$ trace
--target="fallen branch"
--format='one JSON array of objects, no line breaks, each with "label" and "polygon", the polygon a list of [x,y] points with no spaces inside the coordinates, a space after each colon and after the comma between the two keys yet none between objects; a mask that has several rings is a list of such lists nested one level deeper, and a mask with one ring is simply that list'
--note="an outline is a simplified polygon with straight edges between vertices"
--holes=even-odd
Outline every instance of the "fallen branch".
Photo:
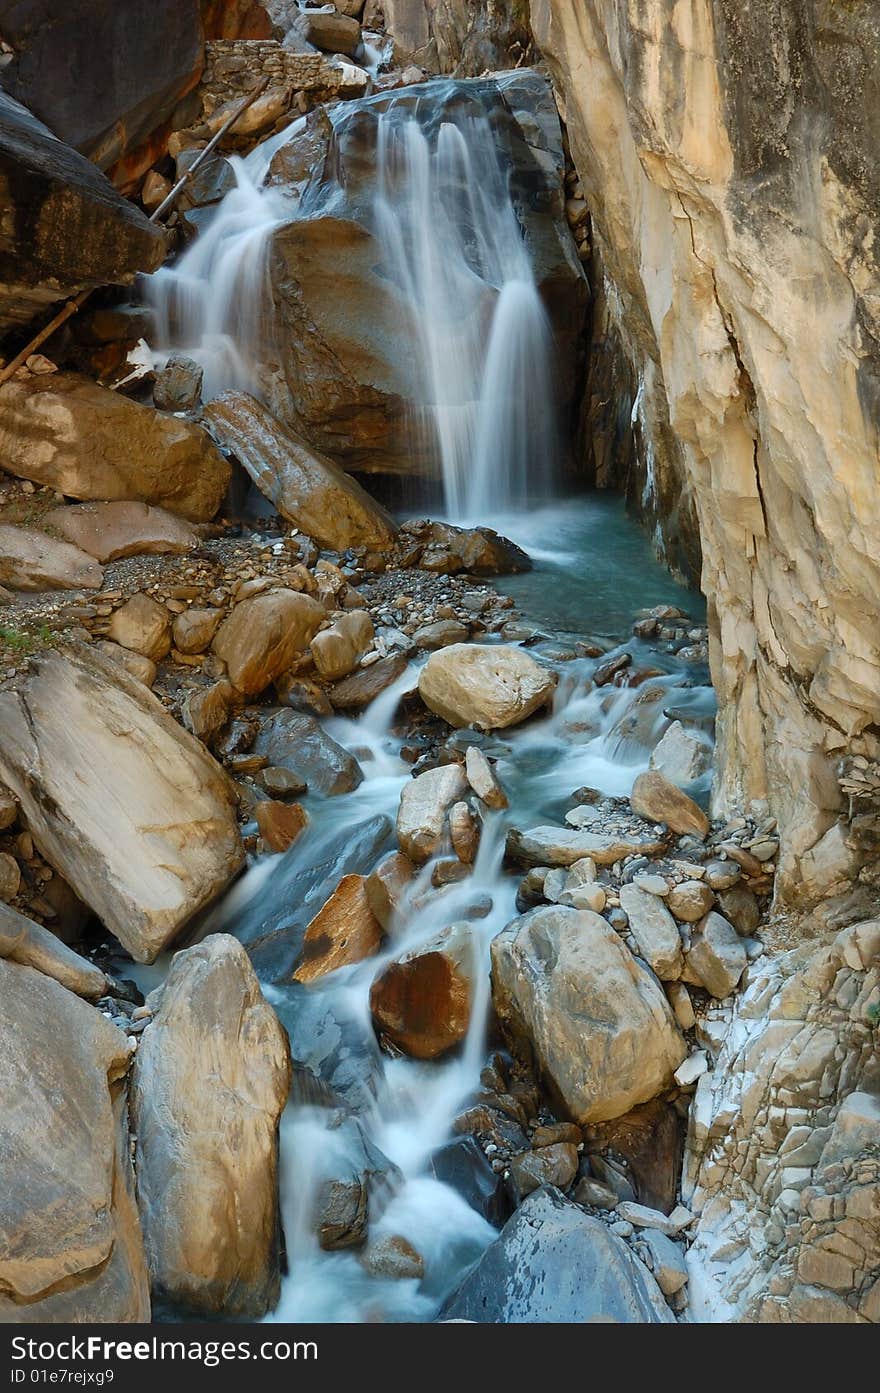
[{"label": "fallen branch", "polygon": [[[157,222],[162,214],[173,205],[188,182],[223,138],[250,106],[269,87],[270,77],[266,76],[242,101],[236,109],[227,119],[165,198],[150,216],[149,222]],[[10,362],[0,370],[0,386],[10,379],[40,347],[58,329],[81,308],[97,287],[91,287],[81,291],[69,300],[56,314]]]}]

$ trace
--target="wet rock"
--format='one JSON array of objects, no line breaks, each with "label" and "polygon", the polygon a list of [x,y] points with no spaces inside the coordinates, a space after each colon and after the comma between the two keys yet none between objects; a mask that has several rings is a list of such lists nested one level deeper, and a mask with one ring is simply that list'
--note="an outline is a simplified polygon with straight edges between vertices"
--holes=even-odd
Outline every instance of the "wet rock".
[{"label": "wet rock", "polygon": [[649,762],[650,769],[658,772],[679,788],[694,782],[708,770],[711,764],[711,748],[696,732],[687,729],[678,721],[673,721],[653,750]]},{"label": "wet rock", "polygon": [[506,728],[521,722],[551,700],[556,684],[555,674],[540,665],[521,649],[505,645],[486,646],[467,644],[457,644],[433,654],[421,670],[419,677],[419,692],[426,706],[454,726],[475,726],[488,730]]},{"label": "wet rock", "polygon": [[118,501],[103,503],[85,503],[52,509],[42,516],[42,525],[60,532],[66,540],[104,564],[133,555],[150,554],[186,554],[197,545],[197,536],[193,528],[171,512],[139,502]]},{"label": "wet rock", "polygon": [[15,591],[42,591],[72,589],[99,589],[103,581],[102,569],[91,556],[78,547],[51,537],[33,528],[0,524],[0,583]]},{"label": "wet rock", "polygon": [[108,978],[99,968],[66,946],[55,934],[4,904],[0,904],[0,957],[35,969],[58,982],[69,991],[88,1000],[96,1000],[107,992]]},{"label": "wet rock", "polygon": [[294,657],[306,649],[326,616],[323,606],[310,597],[289,589],[276,589],[254,595],[239,602],[220,627],[213,641],[213,651],[226,662],[230,681],[237,690],[247,695],[258,695],[274,680],[288,670]]},{"label": "wet rock", "polygon": [[676,922],[669,910],[661,899],[634,884],[624,884],[619,889],[620,905],[627,915],[630,929],[645,960],[661,981],[675,980],[680,977],[683,965],[682,943]]},{"label": "wet rock", "polygon": [[209,648],[223,616],[222,611],[212,608],[201,608],[193,607],[178,615],[173,621],[172,630],[173,646],[181,653],[189,655],[203,653]]},{"label": "wet rock", "polygon": [[177,724],[139,682],[87,649],[77,658],[49,652],[35,662],[20,689],[0,694],[0,777],[15,794],[39,849],[138,961],[152,961],[196,912],[212,901],[235,875],[243,860],[231,786],[223,772],[197,741]]},{"label": "wet rock", "polygon": [[470,1020],[476,968],[476,952],[470,927],[465,923],[447,927],[428,942],[392,961],[374,981],[370,995],[370,1006],[376,1030],[405,1053],[417,1059],[432,1059],[446,1052],[464,1039]]},{"label": "wet rock", "polygon": [[308,446],[301,438],[277,421],[263,405],[244,392],[224,392],[205,407],[202,415],[207,427],[221,446],[234,454],[263,494],[268,497],[280,514],[322,545],[340,551],[354,545],[383,550],[392,543],[396,531],[393,521],[377,503],[331,459]]},{"label": "wet rock", "polygon": [[729,995],[737,985],[747,965],[746,951],[735,929],[721,914],[712,911],[702,920],[693,936],[683,972],[684,980],[703,987],[717,998],[722,999]]},{"label": "wet rock", "polygon": [[370,703],[407,670],[408,660],[404,655],[395,655],[380,660],[335,683],[328,693],[333,708],[339,710],[358,710]]},{"label": "wet rock", "polygon": [[472,1136],[461,1136],[441,1147],[431,1158],[430,1169],[435,1178],[447,1184],[465,1199],[470,1206],[496,1227],[500,1227],[508,1216],[511,1206],[503,1179],[490,1165],[482,1149]]},{"label": "wet rock", "polygon": [[98,1011],[34,968],[0,958],[0,1092],[9,1101],[0,1118],[0,1322],[146,1322],[150,1316],[149,1281],[133,1192],[124,1081],[131,1060],[127,1038]]},{"label": "wet rock", "polygon": [[366,890],[366,878],[361,875],[349,875],[342,878],[333,893],[306,929],[302,952],[302,961],[294,973],[295,981],[312,982],[339,968],[356,963],[378,952],[383,936],[383,928],[371,907]]},{"label": "wet rock", "polygon": [[[153,402],[158,409],[171,412],[192,412],[198,407],[201,397],[203,377],[203,368],[191,359],[182,355],[172,354],[158,373],[153,388]],[[192,193],[192,183],[188,187]]]},{"label": "wet rock", "polygon": [[551,1188],[542,1188],[526,1199],[442,1310],[442,1319],[476,1321],[482,1323],[578,1323],[604,1320],[619,1323],[670,1323],[674,1318],[653,1278],[603,1222],[586,1215],[582,1209]]},{"label": "wet rock", "polygon": [[60,372],[48,376],[13,379],[0,386],[0,455],[8,472],[49,486],[68,497],[85,500],[134,500],[155,504],[192,521],[209,521],[216,514],[229,484],[230,467],[201,428],[186,420],[161,414],[74,373]]},{"label": "wet rock", "polygon": [[122,647],[138,653],[154,662],[159,662],[170,653],[172,625],[168,610],[146,594],[136,594],[113,613],[109,628],[109,638]]},{"label": "wet rock", "polygon": [[135,1135],[138,1203],[154,1292],[195,1312],[258,1317],[276,1304],[280,1285],[277,1179],[277,1127],[290,1084],[290,1058],[285,1034],[264,996],[243,947],[229,935],[215,933],[196,946],[175,955],[167,979],[148,999],[153,1019],[140,1038],[132,1085],[132,1124]]},{"label": "wet rock", "polygon": [[321,1248],[331,1251],[360,1245],[366,1239],[369,1222],[377,1218],[402,1178],[399,1170],[372,1142],[356,1119],[340,1115],[333,1126],[321,1133],[322,1153],[316,1158],[317,1186],[312,1222]]},{"label": "wet rock", "polygon": [[480,841],[480,825],[467,803],[462,801],[453,804],[449,812],[449,830],[453,849],[460,862],[470,866],[475,861]]},{"label": "wet rock", "polygon": [[650,770],[637,777],[634,783],[630,801],[634,812],[649,821],[664,824],[679,835],[689,833],[701,838],[708,836],[709,820],[697,804],[661,774]]},{"label": "wet rock", "polygon": [[672,886],[667,899],[667,903],[675,918],[682,922],[689,923],[696,922],[711,910],[715,897],[713,891],[703,880],[689,880]]},{"label": "wet rock", "polygon": [[[153,272],[166,256],[162,229],[150,224],[137,207],[119,194],[93,164],[61,139],[50,119],[51,130],[31,112],[37,109],[30,93],[11,91],[9,66],[4,66],[4,91],[0,92],[0,161],[3,167],[2,191],[7,215],[0,238],[0,253],[5,268],[0,279],[0,333],[21,328],[37,315],[45,315],[51,304],[85,288],[128,281],[138,271]],[[13,42],[14,24],[11,13],[4,14],[4,39]],[[69,81],[61,81],[57,91],[83,86]]]},{"label": "wet rock", "polygon": [[544,1147],[523,1152],[511,1158],[510,1167],[510,1178],[518,1204],[527,1196],[542,1185],[551,1185],[565,1191],[574,1180],[578,1167],[578,1153],[575,1145],[564,1141]]},{"label": "wet rock", "polygon": [[333,708],[323,687],[314,680],[301,676],[295,669],[275,680],[275,693],[279,703],[301,713],[321,716],[332,715]]},{"label": "wet rock", "polygon": [[578,861],[589,858],[597,865],[606,866],[633,855],[656,855],[663,851],[665,843],[659,838],[595,833],[547,825],[521,831],[512,828],[508,834],[506,852],[510,859],[520,864],[539,866],[571,866]]},{"label": "wet rock", "polygon": [[397,819],[397,833],[402,851],[416,864],[422,864],[438,853],[441,847],[448,808],[461,798],[467,787],[464,771],[456,763],[425,771],[407,783],[402,791]]},{"label": "wet rock", "polygon": [[266,756],[273,765],[285,768],[303,780],[311,791],[329,797],[352,791],[360,785],[363,775],[357,760],[327,734],[314,717],[291,710],[283,710],[274,715],[258,736],[254,746],[254,753]]},{"label": "wet rock", "polygon": [[266,792],[273,798],[287,799],[299,797],[307,792],[307,783],[285,768],[270,766],[262,770],[260,776],[261,783]]},{"label": "wet rock", "polygon": [[285,852],[296,840],[308,823],[307,814],[299,803],[284,803],[269,799],[257,803],[254,812],[255,817],[261,836],[269,851],[276,853]]},{"label": "wet rock", "polygon": [[381,862],[367,878],[365,888],[367,899],[373,913],[386,932],[391,931],[397,913],[416,874],[416,869],[412,861],[401,852],[393,852]]},{"label": "wet rock", "polygon": [[395,1280],[421,1280],[425,1274],[424,1260],[415,1248],[404,1238],[399,1235],[390,1235],[381,1238],[370,1244],[361,1257],[361,1261],[366,1270],[377,1277]]},{"label": "wet rock", "polygon": [[570,1118],[582,1123],[615,1118],[666,1089],[687,1051],[664,994],[651,973],[637,963],[609,924],[595,913],[565,908],[537,908],[508,925],[491,943],[493,999],[498,1019],[513,1044],[527,1047]]},{"label": "wet rock", "polygon": [[472,789],[486,806],[494,810],[500,810],[509,806],[508,798],[500,784],[489,761],[483,752],[476,745],[469,745],[466,750],[465,765],[467,779]]},{"label": "wet rock", "polygon": [[327,681],[335,681],[350,674],[372,641],[374,632],[372,619],[363,610],[355,610],[342,616],[330,626],[314,635],[311,644],[311,651],[319,676]]}]

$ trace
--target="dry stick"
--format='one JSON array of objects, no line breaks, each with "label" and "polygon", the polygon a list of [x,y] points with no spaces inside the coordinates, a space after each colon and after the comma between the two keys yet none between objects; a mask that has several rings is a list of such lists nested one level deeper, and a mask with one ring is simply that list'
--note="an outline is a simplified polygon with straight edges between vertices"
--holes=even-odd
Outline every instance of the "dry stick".
[{"label": "dry stick", "polygon": [[[224,136],[251,105],[266,90],[271,80],[267,75],[246,97],[236,109],[226,120],[181,178],[151,215],[149,221],[156,222],[162,213],[173,204],[189,180]],[[52,336],[89,298],[95,287],[91,287],[81,291],[66,303],[47,325],[39,331],[23,350],[8,364],[0,370],[0,385],[6,382],[48,338]]]}]

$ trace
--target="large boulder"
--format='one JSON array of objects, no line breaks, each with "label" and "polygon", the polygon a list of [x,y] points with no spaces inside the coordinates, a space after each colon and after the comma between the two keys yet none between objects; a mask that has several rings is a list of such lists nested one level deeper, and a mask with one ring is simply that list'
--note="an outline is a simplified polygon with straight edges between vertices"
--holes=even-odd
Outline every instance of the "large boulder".
[{"label": "large boulder", "polygon": [[[291,138],[308,142],[312,176],[300,200],[298,215],[274,234],[270,264],[274,298],[279,310],[280,352],[288,393],[276,397],[277,409],[311,445],[358,470],[405,473],[436,471],[436,450],[429,431],[413,434],[412,423],[430,404],[423,377],[421,347],[417,327],[423,308],[411,298],[406,272],[375,219],[377,113],[392,104],[399,118],[412,117],[432,141],[442,126],[473,116],[489,120],[519,223],[531,253],[535,277],[554,327],[564,395],[571,386],[575,343],[581,328],[588,291],[563,212],[562,176],[564,164],[559,123],[548,82],[531,70],[454,85],[442,80],[342,104],[328,112],[331,121],[320,152],[314,152],[315,125]],[[482,322],[491,317],[499,290],[469,270],[469,289],[479,301],[473,316]]]},{"label": "large boulder", "polygon": [[[93,164],[54,136],[45,125],[10,96],[0,90],[0,203],[8,213],[0,225],[0,334],[27,323],[58,300],[88,287],[130,281],[138,271],[155,271],[165,257],[165,236],[134,204],[121,197]],[[3,15],[4,38],[9,39],[8,8]]]},{"label": "large boulder", "polygon": [[12,379],[0,386],[0,461],[7,472],[51,487],[66,496],[82,500],[132,500],[159,505],[192,521],[208,521],[216,514],[225,494],[232,470],[203,430],[192,422],[155,411],[71,371]]},{"label": "large boulder", "polygon": [[0,958],[34,968],[50,977],[75,994],[89,1000],[95,1000],[107,992],[109,984],[107,976],[102,970],[67,946],[56,934],[4,904],[0,904]]},{"label": "large boulder", "polygon": [[272,765],[286,769],[304,781],[310,790],[326,796],[334,796],[353,791],[363,781],[363,773],[356,759],[326,732],[313,716],[291,710],[283,710],[274,715],[258,737],[254,747],[254,753],[267,757]]},{"label": "large boulder", "polygon": [[261,492],[270,500],[281,515],[323,546],[342,551],[357,544],[375,548],[390,547],[397,529],[389,516],[359,485],[328,457],[314,450],[281,423],[261,403],[247,393],[226,391],[203,408],[202,418],[215,441],[242,464]]},{"label": "large boulder", "polygon": [[556,676],[520,648],[507,645],[454,644],[431,655],[419,675],[419,694],[431,710],[456,727],[477,726],[487,730],[505,728],[519,723],[550,701],[556,688]]},{"label": "large boulder", "polygon": [[103,570],[92,557],[78,547],[29,527],[0,524],[0,584],[18,591],[41,591],[71,589],[99,589],[103,580]]},{"label": "large boulder", "polygon": [[90,502],[56,508],[43,515],[41,524],[58,532],[69,542],[103,563],[141,554],[183,554],[195,548],[199,539],[193,528],[180,518],[162,509],[133,501]]},{"label": "large boulder", "polygon": [[257,695],[290,667],[295,657],[305,650],[327,616],[324,607],[316,600],[299,592],[285,589],[276,589],[254,595],[241,601],[219,628],[213,641],[213,650],[226,662],[230,681],[235,688],[246,695]]},{"label": "large boulder", "polygon": [[623,1240],[553,1188],[540,1188],[525,1200],[443,1308],[443,1319],[488,1323],[667,1323],[675,1320],[649,1270],[635,1258]]},{"label": "large boulder", "polygon": [[491,943],[493,998],[499,1022],[515,1046],[528,1050],[569,1117],[582,1124],[616,1118],[671,1086],[674,1071],[686,1056],[687,1048],[662,989],[653,974],[640,965],[605,919],[592,911],[542,906],[511,922]]},{"label": "large boulder", "polygon": [[232,784],[201,744],[179,726],[140,682],[88,649],[75,657],[52,651],[35,662],[21,688],[0,693],[0,778],[15,793],[38,848],[138,961],[150,962],[176,935],[185,923],[223,890],[243,863],[243,851],[238,831]]},{"label": "large boulder", "polygon": [[137,1196],[154,1293],[199,1313],[260,1317],[277,1302],[280,1284],[277,1173],[277,1127],[290,1085],[290,1060],[286,1034],[264,998],[244,948],[230,935],[217,934],[174,956],[166,982],[148,997],[153,1019],[141,1037],[132,1083],[132,1123],[136,1138]]},{"label": "large boulder", "polygon": [[98,1011],[35,968],[0,958],[0,1095],[5,1100],[0,1119],[0,1323],[145,1322],[150,1316],[149,1283],[133,1190],[125,1093],[130,1056],[128,1039]]}]

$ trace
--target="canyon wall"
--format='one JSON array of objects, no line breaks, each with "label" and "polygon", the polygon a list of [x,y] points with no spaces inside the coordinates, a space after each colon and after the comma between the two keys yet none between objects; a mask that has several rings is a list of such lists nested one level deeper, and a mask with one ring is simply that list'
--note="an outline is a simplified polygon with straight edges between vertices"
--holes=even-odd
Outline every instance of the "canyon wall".
[{"label": "canyon wall", "polygon": [[638,385],[632,414],[642,442],[644,510],[660,529],[696,510],[703,552],[702,586],[708,598],[712,670],[720,705],[715,811],[721,814],[766,797],[782,831],[781,897],[791,905],[808,905],[849,885],[877,840],[872,799],[844,802],[839,785],[840,760],[877,754],[880,719],[880,534],[876,522],[880,301],[873,231],[878,210],[878,13],[872,6],[823,0],[770,0],[760,6],[725,0],[531,0],[534,35],[551,68],[576,167],[591,207],[607,331],[621,345]]}]

